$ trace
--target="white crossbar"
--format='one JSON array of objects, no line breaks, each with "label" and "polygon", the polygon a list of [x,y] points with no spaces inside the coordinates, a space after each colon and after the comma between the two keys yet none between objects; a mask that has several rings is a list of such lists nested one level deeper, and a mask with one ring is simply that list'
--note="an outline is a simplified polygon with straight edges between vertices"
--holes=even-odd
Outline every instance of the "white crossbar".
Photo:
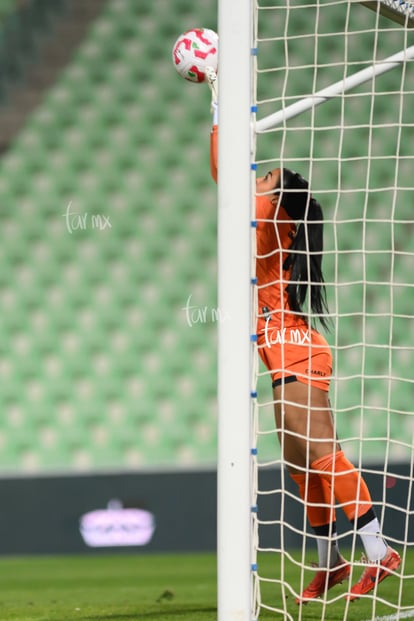
[{"label": "white crossbar", "polygon": [[309,96],[294,103],[287,107],[256,122],[256,131],[261,134],[267,130],[272,129],[280,125],[286,121],[339,95],[368,81],[373,78],[401,65],[405,61],[414,59],[414,45],[388,58],[358,72],[319,91],[313,95]]}]

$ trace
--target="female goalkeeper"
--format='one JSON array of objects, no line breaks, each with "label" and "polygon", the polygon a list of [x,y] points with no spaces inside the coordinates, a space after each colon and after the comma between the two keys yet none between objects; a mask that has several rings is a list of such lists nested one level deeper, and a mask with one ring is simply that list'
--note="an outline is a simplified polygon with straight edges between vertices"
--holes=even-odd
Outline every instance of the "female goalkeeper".
[{"label": "female goalkeeper", "polygon": [[[316,535],[319,568],[313,579],[296,601],[301,604],[318,597],[350,575],[350,564],[340,555],[336,531],[335,498],[359,534],[367,556],[367,566],[361,577],[351,588],[348,599],[353,600],[367,593],[399,567],[401,557],[383,539],[367,485],[359,473],[346,457],[336,438],[328,395],[332,365],[332,355],[326,339],[310,325],[308,309],[326,327],[327,308],[321,267],[323,246],[323,216],[320,204],[310,195],[307,182],[298,174],[289,170],[276,168],[256,180],[257,259],[256,268],[259,313],[257,330],[259,353],[271,375],[275,407],[275,419],[285,463],[291,477],[296,483],[305,506],[308,520]],[[218,114],[216,74],[209,70],[207,77],[212,94],[213,118],[210,156],[212,176],[217,183]]]}]

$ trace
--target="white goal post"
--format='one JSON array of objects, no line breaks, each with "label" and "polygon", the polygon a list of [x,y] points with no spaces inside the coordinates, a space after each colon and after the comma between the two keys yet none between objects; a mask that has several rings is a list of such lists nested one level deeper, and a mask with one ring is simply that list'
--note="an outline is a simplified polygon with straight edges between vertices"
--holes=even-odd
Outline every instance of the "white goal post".
[{"label": "white goal post", "polygon": [[250,0],[227,0],[219,2],[219,65],[220,121],[218,167],[218,259],[219,265],[218,306],[229,320],[219,325],[218,382],[218,615],[219,621],[250,621],[252,596],[251,592],[250,495],[251,478],[250,465],[251,430],[250,401],[251,366],[251,343],[249,338],[252,320],[251,303],[251,263],[250,254],[251,178],[250,174],[251,150],[250,124],[251,78],[252,4]]},{"label": "white goal post", "polygon": [[[393,414],[406,424],[411,413],[394,400],[397,386],[414,385],[413,379],[395,374],[393,364],[396,358],[412,366],[413,345],[395,343],[391,332],[411,315],[398,307],[398,290],[411,288],[410,265],[414,263],[414,248],[401,249],[395,231],[411,226],[414,217],[395,217],[400,194],[407,201],[414,187],[400,183],[401,174],[410,177],[409,167],[414,164],[414,147],[407,153],[407,134],[414,134],[414,123],[406,122],[407,102],[414,102],[414,91],[407,91],[404,103],[398,87],[376,91],[376,79],[400,69],[403,76],[414,57],[414,45],[409,45],[414,19],[414,3],[391,0],[363,2],[352,0],[284,0],[218,0],[220,125],[218,175],[218,308],[229,320],[219,324],[218,381],[218,621],[257,621],[264,608],[284,619],[303,619],[301,611],[293,614],[285,602],[297,592],[284,579],[284,567],[290,560],[301,573],[301,589],[305,571],[310,571],[303,554],[309,540],[305,523],[287,528],[292,537],[304,537],[301,561],[294,560],[282,543],[270,551],[280,554],[283,570],[280,579],[262,578],[257,574],[258,533],[257,504],[259,468],[256,453],[257,441],[277,446],[274,429],[261,427],[262,411],[268,416],[274,403],[257,401],[257,391],[262,379],[271,382],[267,373],[259,371],[255,334],[255,167],[271,163],[299,169],[300,163],[319,181],[318,168],[334,165],[339,184],[315,188],[333,204],[328,224],[332,242],[326,251],[335,265],[326,282],[332,291],[335,332],[333,339],[334,354],[356,365],[336,374],[340,387],[348,381],[360,387],[359,401],[351,405],[335,392],[332,409],[352,420],[351,435],[342,439],[355,452],[358,468],[363,462],[365,425],[377,407],[385,422],[371,444],[383,443],[386,459],[381,509],[387,509],[388,494],[397,481],[407,488],[406,511],[394,508],[397,516],[405,519],[400,544],[407,544],[410,534],[408,519],[411,514],[412,482],[409,476],[388,470],[391,451],[408,457],[411,469],[414,461],[413,435],[392,442]],[[315,25],[326,10],[343,7],[343,28],[348,28],[351,10],[370,15],[370,26],[361,25],[356,34],[358,40],[369,39],[376,52],[363,59],[364,69],[352,56],[353,31],[344,36],[343,58],[319,58],[319,43],[328,40],[326,32],[298,30],[290,39],[300,55],[300,45],[314,38],[314,56],[306,57],[294,69],[277,65],[259,68],[257,63],[260,11],[264,20],[274,19],[275,38],[263,37],[261,44],[289,54],[285,35],[292,22],[313,9]],[[414,618],[414,599],[410,608],[403,600],[403,581],[395,583],[397,603],[374,599],[371,616],[372,621],[395,621],[399,618]],[[260,103],[267,112],[272,105],[275,110],[263,116],[258,100],[258,74],[271,84],[278,78],[279,92]],[[338,124],[315,124],[316,107],[331,102],[337,105]],[[394,170],[392,183],[381,186],[370,185],[374,169],[389,159]],[[303,75],[308,66],[313,88],[298,96],[288,93],[288,80]],[[366,153],[363,157],[346,151],[349,132],[358,139],[366,134]],[[369,196],[378,197],[381,193],[389,200],[390,212],[372,216]],[[282,591],[281,602],[265,602],[261,595],[261,586],[272,588],[276,583]],[[374,312],[367,305],[373,290],[382,289],[390,298]],[[344,123],[347,106],[364,108],[365,122]],[[383,384],[384,402],[371,401],[366,397],[374,380]],[[340,281],[342,263],[356,264],[363,274]],[[362,215],[350,217],[338,205],[359,199]],[[320,619],[329,621],[329,605],[344,599],[340,594],[321,602]],[[379,273],[371,273],[371,258],[382,253],[390,264],[389,273],[382,262]],[[343,342],[342,326],[356,326],[359,331],[352,343]],[[385,351],[387,371],[365,371]],[[362,230],[360,246],[347,247],[348,239],[352,240],[352,222]],[[381,55],[381,35],[392,41],[392,36],[401,44]],[[361,291],[361,309],[356,311],[340,301],[348,299]],[[297,152],[286,149],[286,144],[302,135],[310,142],[308,151],[298,140]],[[282,459],[265,453],[264,468],[277,466],[283,471]],[[257,146],[261,139],[274,141],[272,160],[265,149],[258,154]],[[388,138],[392,129],[392,152],[378,150],[377,143]],[[349,165],[355,164],[356,185],[346,185]],[[373,341],[373,322],[382,324],[381,340]],[[397,259],[405,264],[405,275],[395,279]],[[364,617],[348,616],[349,605],[344,608],[343,620],[363,621]],[[315,145],[325,138],[327,153],[319,154]],[[382,121],[375,124],[376,107],[386,110]],[[379,242],[368,225],[371,221],[378,227]],[[319,77],[326,84],[325,74],[336,77],[319,89]],[[337,135],[337,153],[328,152],[334,149],[330,135]],[[328,36],[339,38],[337,21]],[[290,16],[278,32],[284,12]],[[289,499],[292,493],[283,487],[282,496]],[[382,236],[390,246],[381,249]],[[388,605],[387,614],[375,612]],[[366,93],[357,89],[368,84]],[[365,474],[377,475],[367,467]],[[355,557],[355,540],[351,551]]]}]

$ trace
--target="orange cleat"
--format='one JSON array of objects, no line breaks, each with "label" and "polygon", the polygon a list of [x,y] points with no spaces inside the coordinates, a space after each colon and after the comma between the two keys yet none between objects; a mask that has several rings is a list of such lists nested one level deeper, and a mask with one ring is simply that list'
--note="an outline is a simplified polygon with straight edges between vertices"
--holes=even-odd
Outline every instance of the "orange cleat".
[{"label": "orange cleat", "polygon": [[305,604],[313,599],[317,598],[336,585],[342,583],[350,574],[350,564],[340,557],[334,567],[329,570],[319,570],[309,585],[305,588],[300,597],[296,598],[296,602],[298,605]]},{"label": "orange cleat", "polygon": [[378,564],[370,564],[364,571],[358,582],[352,586],[350,593],[347,597],[348,601],[353,601],[359,598],[360,596],[369,592],[375,588],[375,586],[391,575],[391,571],[395,571],[399,568],[401,561],[400,555],[395,550],[389,547],[385,556]]}]

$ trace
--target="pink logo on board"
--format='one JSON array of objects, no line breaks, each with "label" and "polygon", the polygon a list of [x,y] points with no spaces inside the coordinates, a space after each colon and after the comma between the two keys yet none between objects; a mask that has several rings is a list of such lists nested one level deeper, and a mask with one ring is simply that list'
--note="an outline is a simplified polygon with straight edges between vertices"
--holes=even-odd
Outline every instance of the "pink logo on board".
[{"label": "pink logo on board", "polygon": [[106,509],[100,509],[89,512],[81,516],[80,521],[80,533],[85,543],[90,547],[142,546],[147,545],[151,540],[155,530],[155,519],[153,514],[146,510],[134,508],[124,508],[120,502],[114,500],[109,502]]}]

